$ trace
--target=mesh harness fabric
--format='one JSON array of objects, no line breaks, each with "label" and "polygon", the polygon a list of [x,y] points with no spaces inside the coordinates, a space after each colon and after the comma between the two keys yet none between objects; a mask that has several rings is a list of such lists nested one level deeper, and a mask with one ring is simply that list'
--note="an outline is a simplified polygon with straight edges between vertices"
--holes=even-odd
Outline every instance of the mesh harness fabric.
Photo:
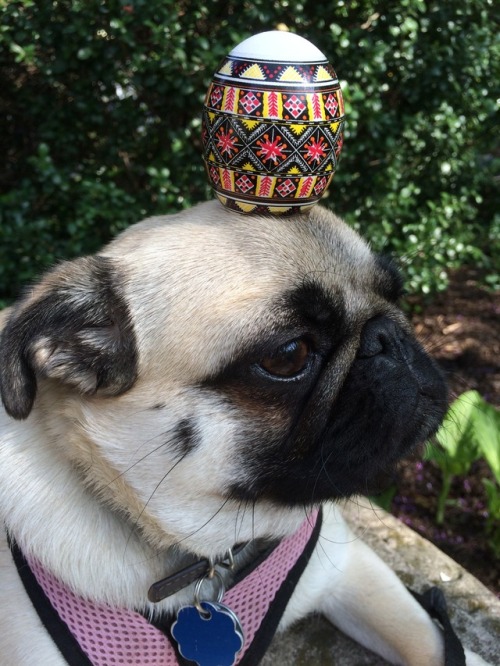
[{"label": "mesh harness fabric", "polygon": [[[188,663],[177,652],[175,642],[171,642],[169,629],[174,617],[152,624],[138,612],[96,604],[77,595],[48,572],[34,559],[25,557],[15,544],[10,544],[14,559],[25,588],[38,614],[69,666],[111,666],[115,664],[126,666],[175,666]],[[254,666],[259,662],[270,643],[288,602],[316,544],[321,525],[321,512],[316,512],[307,518],[296,532],[282,541],[260,562],[247,573],[244,569],[224,596],[223,602],[238,615],[245,633],[245,644],[235,663],[239,666]]]}]

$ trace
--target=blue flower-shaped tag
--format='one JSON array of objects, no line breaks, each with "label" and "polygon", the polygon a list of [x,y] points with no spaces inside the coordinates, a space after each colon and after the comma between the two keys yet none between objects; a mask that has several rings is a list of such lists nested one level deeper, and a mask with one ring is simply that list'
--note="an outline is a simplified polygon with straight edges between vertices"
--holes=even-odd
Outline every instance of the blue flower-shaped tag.
[{"label": "blue flower-shaped tag", "polygon": [[184,658],[195,662],[200,666],[233,666],[244,642],[243,632],[240,621],[230,608],[219,602],[210,602],[204,601],[200,603],[206,615],[202,614],[195,606],[187,606],[180,609],[176,620],[171,629],[171,633],[178,644],[179,652]]}]

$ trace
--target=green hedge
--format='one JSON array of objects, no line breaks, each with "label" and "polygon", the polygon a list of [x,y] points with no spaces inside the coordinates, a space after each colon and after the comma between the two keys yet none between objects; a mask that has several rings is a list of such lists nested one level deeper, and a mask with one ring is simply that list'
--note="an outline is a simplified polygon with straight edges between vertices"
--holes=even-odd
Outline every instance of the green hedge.
[{"label": "green hedge", "polygon": [[445,285],[447,268],[473,262],[494,273],[493,240],[500,235],[493,181],[494,158],[492,81],[499,80],[498,60],[494,60],[495,24],[490,0],[302,1],[297,2],[210,0],[195,3],[166,0],[4,0],[0,2],[0,109],[4,118],[0,132],[1,162],[0,297],[8,301],[19,291],[19,286],[59,259],[93,251],[118,231],[146,215],[170,212],[210,197],[201,161],[200,118],[204,94],[213,70],[232,46],[252,34],[282,24],[313,41],[328,56],[343,82],[348,120],[343,157],[326,202],[370,239],[374,247],[402,256],[411,291],[430,292]]}]

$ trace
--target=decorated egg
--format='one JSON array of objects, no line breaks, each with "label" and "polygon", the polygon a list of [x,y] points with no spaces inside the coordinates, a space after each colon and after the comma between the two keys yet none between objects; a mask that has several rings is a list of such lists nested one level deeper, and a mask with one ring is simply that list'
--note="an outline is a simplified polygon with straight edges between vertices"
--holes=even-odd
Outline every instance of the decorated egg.
[{"label": "decorated egg", "polygon": [[334,175],[342,146],[344,108],[341,90],[336,74],[324,55],[309,41],[295,34],[279,31],[270,31],[255,35],[236,46],[222,62],[215,74],[207,92],[203,114],[203,135],[204,159],[210,184],[222,204],[241,213],[261,213],[290,214],[308,209],[319,201]]}]

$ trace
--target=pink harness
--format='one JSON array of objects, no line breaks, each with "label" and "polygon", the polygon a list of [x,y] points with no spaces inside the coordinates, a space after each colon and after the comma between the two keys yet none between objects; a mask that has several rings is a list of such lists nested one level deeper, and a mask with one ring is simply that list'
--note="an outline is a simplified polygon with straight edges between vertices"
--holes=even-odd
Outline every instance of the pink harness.
[{"label": "pink harness", "polygon": [[[126,666],[178,666],[179,662],[172,643],[162,631],[151,624],[139,613],[124,609],[117,609],[104,605],[99,605],[78,596],[49,573],[33,558],[25,558],[38,584],[93,666],[111,666],[115,664]],[[235,662],[239,665],[252,643],[278,593],[287,581],[292,584],[281,611],[280,617],[298,579],[290,582],[290,574],[306,551],[312,552],[312,535],[317,533],[318,512],[313,512],[296,532],[281,542],[270,555],[243,579],[225,593],[222,601],[239,617],[246,637],[243,649]],[[280,618],[273,623],[275,629]],[[305,562],[298,575],[305,567]]]}]

